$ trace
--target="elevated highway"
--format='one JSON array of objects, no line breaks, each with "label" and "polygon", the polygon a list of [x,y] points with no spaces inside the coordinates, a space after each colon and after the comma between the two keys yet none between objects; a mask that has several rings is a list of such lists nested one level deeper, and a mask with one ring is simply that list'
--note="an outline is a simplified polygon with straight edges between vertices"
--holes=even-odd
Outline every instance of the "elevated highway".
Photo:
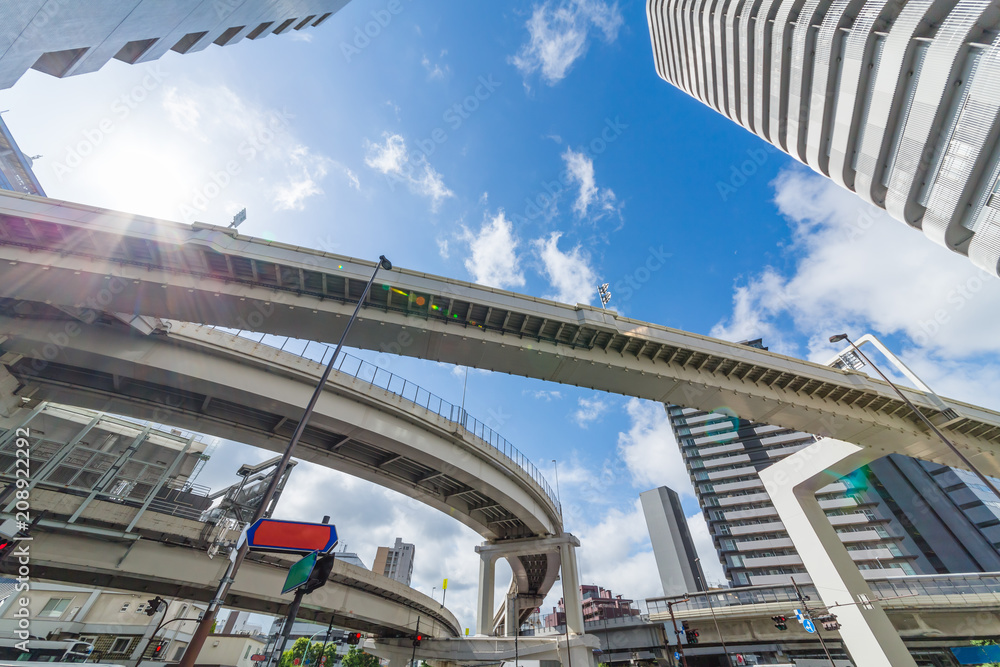
[{"label": "elevated highway", "polygon": [[[923,575],[869,580],[873,603],[883,609],[910,652],[968,644],[972,639],[992,639],[1000,635],[1000,573],[970,573],[951,575]],[[699,650],[714,646],[721,650],[720,631],[731,651],[735,645],[746,645],[743,650],[753,653],[753,644],[780,644],[793,648],[819,643],[794,619],[793,610],[803,608],[792,585],[747,587],[686,594],[687,602],[673,600],[673,611],[677,624],[686,621],[699,632]],[[667,624],[668,636],[672,636],[671,616],[667,606],[668,598],[648,599],[650,620]],[[801,592],[811,598],[807,603],[817,617],[816,609],[825,609],[822,592],[811,584],[800,585]],[[856,605],[849,596],[843,596],[829,608],[844,624],[847,610]],[[839,648],[843,640],[840,632],[823,630],[820,624],[816,623],[818,630],[833,647]],[[786,615],[788,630],[777,630],[771,616]]]},{"label": "elevated highway", "polygon": [[[348,341],[348,345],[487,369],[708,410],[729,409],[741,417],[826,436],[868,447],[880,455],[897,452],[955,466],[961,463],[918,421],[886,384],[860,373],[840,370],[623,317],[584,305],[571,306],[402,269],[383,274]],[[190,226],[31,196],[0,193],[0,297],[46,304],[87,316],[90,311],[120,313],[123,317],[154,316],[329,342],[338,338],[372,268],[367,262],[239,235],[233,230],[196,223]],[[918,391],[903,391],[983,472],[1000,476],[1000,413],[951,400],[943,410]]]},{"label": "elevated highway", "polygon": [[[208,602],[213,596],[229,562],[225,557],[209,558],[203,522],[159,513],[147,513],[136,531],[127,532],[128,511],[119,504],[99,499],[89,503],[87,516],[101,519],[100,525],[67,522],[84,497],[37,488],[32,495],[32,513],[45,512],[46,517],[33,530],[29,548],[32,579],[124,590]],[[305,597],[298,617],[348,628],[390,637],[410,635],[419,616],[421,630],[434,637],[460,637],[462,631],[457,618],[430,597],[392,579],[342,561],[337,561],[326,586]],[[293,559],[253,553],[241,568],[224,604],[228,607],[277,615],[287,614],[293,595],[278,595]],[[19,565],[13,557],[2,564],[2,571],[13,574]]]},{"label": "elevated highway", "polygon": [[[208,327],[166,320],[155,334],[142,335],[116,318],[103,318],[87,324],[48,306],[35,305],[29,318],[22,303],[17,316],[0,315],[0,363],[21,385],[19,396],[80,406],[168,424],[281,452],[323,368],[319,362]],[[554,494],[529,461],[513,447],[440,398],[387,373],[347,356],[332,377],[300,442],[296,457],[367,479],[448,513],[493,542],[559,536],[563,525]],[[519,594],[544,598],[559,574],[560,556],[552,551],[529,551],[508,557]],[[54,336],[58,338],[68,324],[75,328],[55,360],[46,360],[44,350]]]}]

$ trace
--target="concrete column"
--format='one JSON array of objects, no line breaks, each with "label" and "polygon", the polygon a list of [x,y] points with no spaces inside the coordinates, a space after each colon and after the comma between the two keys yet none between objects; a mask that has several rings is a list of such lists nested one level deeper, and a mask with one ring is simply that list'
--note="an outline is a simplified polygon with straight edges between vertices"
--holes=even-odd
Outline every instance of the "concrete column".
[{"label": "concrete column", "polygon": [[579,578],[575,552],[575,545],[567,541],[559,546],[561,562],[561,578],[565,608],[567,629],[570,634],[584,634],[584,622],[579,587]]},{"label": "concrete column", "polygon": [[817,490],[877,458],[871,450],[838,440],[824,439],[789,456],[759,473],[767,491],[789,536],[797,550],[825,605],[836,606],[833,610],[842,626],[840,634],[845,646],[856,663],[871,667],[915,667],[915,662],[880,604],[871,600],[875,597],[817,501],[815,494]]},{"label": "concrete column", "polygon": [[515,635],[515,629],[518,625],[519,615],[518,601],[515,597],[508,594],[504,606],[505,632],[505,636],[511,637]]},{"label": "concrete column", "polygon": [[495,562],[496,555],[489,553],[480,553],[481,560],[480,565],[479,590],[477,613],[477,635],[492,636],[494,612]]}]

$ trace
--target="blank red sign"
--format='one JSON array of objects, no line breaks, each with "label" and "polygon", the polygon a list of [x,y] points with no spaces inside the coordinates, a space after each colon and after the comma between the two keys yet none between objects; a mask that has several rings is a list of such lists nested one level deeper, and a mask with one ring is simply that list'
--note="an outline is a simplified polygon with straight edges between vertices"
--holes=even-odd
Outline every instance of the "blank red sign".
[{"label": "blank red sign", "polygon": [[251,549],[259,551],[280,551],[306,553],[314,551],[326,554],[337,545],[337,533],[334,525],[262,519],[250,527],[247,532],[247,538]]}]

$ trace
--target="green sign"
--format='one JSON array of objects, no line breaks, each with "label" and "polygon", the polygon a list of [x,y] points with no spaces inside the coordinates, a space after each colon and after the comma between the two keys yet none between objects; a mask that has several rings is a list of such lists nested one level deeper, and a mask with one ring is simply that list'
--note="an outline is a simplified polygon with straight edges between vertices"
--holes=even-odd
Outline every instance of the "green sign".
[{"label": "green sign", "polygon": [[306,584],[317,562],[317,552],[314,551],[308,554],[292,565],[289,570],[283,587],[282,594],[288,593]]}]

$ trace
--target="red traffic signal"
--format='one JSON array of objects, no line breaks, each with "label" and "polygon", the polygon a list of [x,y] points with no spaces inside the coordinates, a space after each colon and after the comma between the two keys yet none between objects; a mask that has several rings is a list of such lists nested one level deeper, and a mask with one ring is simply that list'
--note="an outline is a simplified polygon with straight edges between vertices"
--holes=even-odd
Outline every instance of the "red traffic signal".
[{"label": "red traffic signal", "polygon": [[158,643],[155,647],[153,651],[152,658],[159,658],[163,652],[164,647],[164,643]]},{"label": "red traffic signal", "polygon": [[352,645],[357,645],[360,641],[361,637],[361,633],[353,632],[348,634],[345,640],[347,644]]},{"label": "red traffic signal", "polygon": [[413,646],[415,647],[420,646],[420,645],[422,638],[422,634],[419,634],[419,633],[414,636],[413,641]]}]

